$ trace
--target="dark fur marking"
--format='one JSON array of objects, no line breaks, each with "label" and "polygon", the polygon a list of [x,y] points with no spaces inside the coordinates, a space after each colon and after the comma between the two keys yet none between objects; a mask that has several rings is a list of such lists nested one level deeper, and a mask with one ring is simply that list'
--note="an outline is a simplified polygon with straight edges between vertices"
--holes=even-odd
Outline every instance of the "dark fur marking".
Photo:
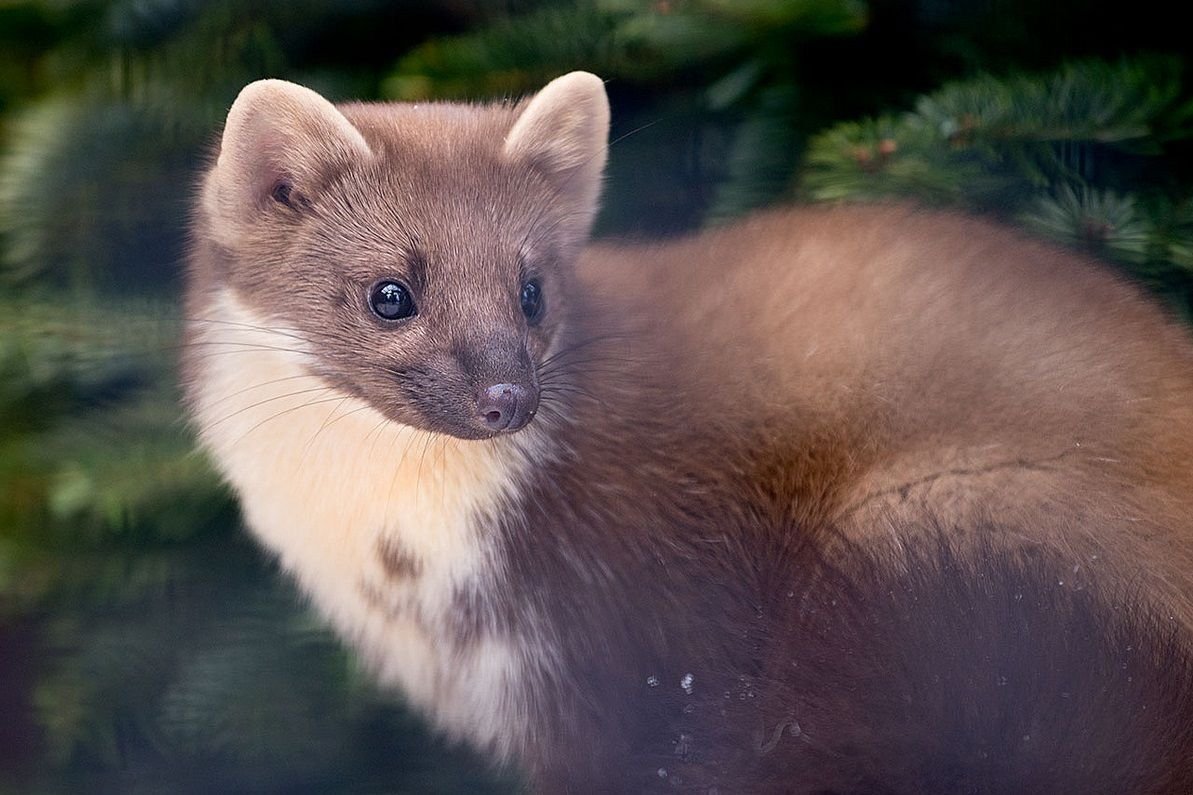
[{"label": "dark fur marking", "polygon": [[396,596],[385,592],[375,584],[362,579],[357,585],[358,593],[370,607],[380,612],[392,620],[407,620],[413,622],[420,630],[429,635],[438,636],[418,602],[407,593],[402,593]]},{"label": "dark fur marking", "polygon": [[391,600],[387,600],[384,594],[374,584],[363,579],[357,583],[357,591],[367,604],[373,609],[380,611],[390,618],[397,618],[403,613]]},{"label": "dark fur marking", "polygon": [[403,547],[400,542],[388,537],[383,537],[377,542],[376,551],[383,569],[388,577],[393,580],[408,580],[418,578],[422,572],[422,565],[420,561]]}]

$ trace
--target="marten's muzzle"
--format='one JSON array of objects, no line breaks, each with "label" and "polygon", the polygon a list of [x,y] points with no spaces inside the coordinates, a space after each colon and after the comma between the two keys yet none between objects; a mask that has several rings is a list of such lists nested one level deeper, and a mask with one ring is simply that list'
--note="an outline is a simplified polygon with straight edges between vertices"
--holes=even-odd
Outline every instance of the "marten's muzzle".
[{"label": "marten's muzzle", "polygon": [[529,423],[538,409],[540,392],[535,371],[523,340],[512,336],[496,335],[479,344],[468,346],[457,355],[459,364],[474,387],[474,403],[471,420],[476,430],[483,436],[519,431]]}]

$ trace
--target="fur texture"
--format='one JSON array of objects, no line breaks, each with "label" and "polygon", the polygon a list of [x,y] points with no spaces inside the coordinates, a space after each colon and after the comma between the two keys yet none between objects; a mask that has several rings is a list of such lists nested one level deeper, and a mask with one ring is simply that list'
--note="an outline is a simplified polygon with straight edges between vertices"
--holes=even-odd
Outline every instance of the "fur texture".
[{"label": "fur texture", "polygon": [[[306,89],[272,80],[250,85],[235,102],[196,216],[185,370],[190,406],[204,444],[241,497],[248,525],[385,681],[394,683],[448,732],[522,765],[540,791],[684,789],[803,792],[1185,792],[1193,786],[1193,343],[1154,303],[1098,265],[978,220],[899,207],[784,209],[668,244],[582,246],[597,206],[609,113],[599,79],[574,72],[518,105],[332,105]],[[478,425],[478,393],[509,381],[538,395],[537,417],[515,434]],[[369,312],[370,289],[384,279],[408,288],[418,312],[394,323]],[[528,315],[518,291],[539,284],[546,310]]]}]

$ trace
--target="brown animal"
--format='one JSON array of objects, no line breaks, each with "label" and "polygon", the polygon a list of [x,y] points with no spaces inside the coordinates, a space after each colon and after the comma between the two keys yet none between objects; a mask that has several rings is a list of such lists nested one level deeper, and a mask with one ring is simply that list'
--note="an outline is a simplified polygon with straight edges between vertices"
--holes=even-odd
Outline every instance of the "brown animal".
[{"label": "brown animal", "polygon": [[977,219],[898,206],[782,209],[672,243],[586,246],[606,155],[608,106],[598,78],[572,72],[519,104],[331,104],[308,89],[274,80],[251,84],[234,103],[196,212],[184,367],[189,404],[204,445],[240,496],[247,523],[384,682],[396,685],[443,730],[523,768],[538,791],[917,792],[1193,792],[1193,342],[1153,301],[1097,264]]}]

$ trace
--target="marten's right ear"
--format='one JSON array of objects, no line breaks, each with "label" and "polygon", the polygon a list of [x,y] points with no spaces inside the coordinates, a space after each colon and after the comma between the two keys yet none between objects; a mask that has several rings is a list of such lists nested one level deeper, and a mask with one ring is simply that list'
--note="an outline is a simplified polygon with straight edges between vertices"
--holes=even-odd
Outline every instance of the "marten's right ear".
[{"label": "marten's right ear", "polygon": [[331,175],[371,156],[369,147],[359,131],[329,102],[314,91],[286,81],[271,79],[253,82],[242,90],[229,111],[211,187],[216,211],[223,219],[244,218],[272,201],[299,209]]}]

